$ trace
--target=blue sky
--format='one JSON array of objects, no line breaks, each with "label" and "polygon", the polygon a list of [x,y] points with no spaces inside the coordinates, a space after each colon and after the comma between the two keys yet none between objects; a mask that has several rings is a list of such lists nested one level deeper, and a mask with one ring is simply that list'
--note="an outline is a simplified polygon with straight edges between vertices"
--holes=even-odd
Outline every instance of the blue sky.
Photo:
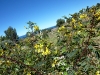
[{"label": "blue sky", "polygon": [[27,22],[30,21],[37,23],[37,24],[40,28],[41,29],[47,28],[52,26],[56,25],[56,20],[60,18],[65,15],[66,16],[70,15],[68,14],[72,14],[76,12],[77,12],[83,8],[87,8],[85,7],[88,6],[96,5],[96,3],[100,3],[100,0],[0,0],[0,36],[3,35],[4,35],[4,31],[10,26],[14,28],[16,28],[17,34],[20,36],[26,34],[27,30],[23,27],[26,26],[26,27],[28,26]]}]

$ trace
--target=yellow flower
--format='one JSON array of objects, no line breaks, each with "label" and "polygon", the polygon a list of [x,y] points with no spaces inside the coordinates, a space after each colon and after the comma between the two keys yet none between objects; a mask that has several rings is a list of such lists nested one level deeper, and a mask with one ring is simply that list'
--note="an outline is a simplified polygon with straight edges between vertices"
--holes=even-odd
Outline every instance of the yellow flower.
[{"label": "yellow flower", "polygon": [[72,23],[75,23],[76,21],[73,17],[72,19]]},{"label": "yellow flower", "polygon": [[59,32],[65,29],[65,26],[64,25],[58,28],[58,32]]},{"label": "yellow flower", "polygon": [[39,47],[42,48],[43,46],[44,45],[40,44]]},{"label": "yellow flower", "polygon": [[43,51],[42,54],[43,56],[47,55],[51,53],[49,49],[46,47],[46,51]]},{"label": "yellow flower", "polygon": [[57,60],[55,59],[52,64],[52,68],[53,66],[54,68],[57,63]]},{"label": "yellow flower", "polygon": [[1,48],[0,52],[0,56],[4,55],[3,54],[3,50]]},{"label": "yellow flower", "polygon": [[77,35],[78,33],[80,36],[81,32],[82,31],[77,31]]},{"label": "yellow flower", "polygon": [[100,75],[100,71],[98,71],[97,70],[96,75]]},{"label": "yellow flower", "polygon": [[100,16],[96,19],[99,20],[100,20]]},{"label": "yellow flower", "polygon": [[11,63],[8,59],[6,62],[7,65],[10,65]]},{"label": "yellow flower", "polygon": [[67,36],[67,34],[64,34],[64,36]]},{"label": "yellow flower", "polygon": [[39,29],[40,28],[36,25],[34,26],[33,26],[35,31],[38,31]]},{"label": "yellow flower", "polygon": [[35,47],[36,49],[40,46],[36,44],[34,47]]},{"label": "yellow flower", "polygon": [[41,53],[39,52],[43,52],[43,49],[38,49],[36,52]]},{"label": "yellow flower", "polygon": [[7,45],[7,43],[4,44]]},{"label": "yellow flower", "polygon": [[37,52],[40,53],[41,51],[39,48]]},{"label": "yellow flower", "polygon": [[52,63],[52,67],[55,67],[55,65],[56,64]]},{"label": "yellow flower", "polygon": [[61,32],[59,30],[56,32]]},{"label": "yellow flower", "polygon": [[57,54],[58,52],[58,50],[56,50],[55,49],[54,54]]},{"label": "yellow flower", "polygon": [[82,26],[83,26],[82,23],[78,22],[79,25]]},{"label": "yellow flower", "polygon": [[0,59],[0,65],[3,63]]},{"label": "yellow flower", "polygon": [[76,28],[76,25],[74,25],[74,28]]},{"label": "yellow flower", "polygon": [[9,59],[8,61],[7,59],[7,63],[10,63]]},{"label": "yellow flower", "polygon": [[64,29],[66,27],[62,26],[61,29]]},{"label": "yellow flower", "polygon": [[83,19],[87,17],[87,14],[81,14],[80,17],[80,19]]},{"label": "yellow flower", "polygon": [[27,75],[31,75],[31,72],[28,72]]}]

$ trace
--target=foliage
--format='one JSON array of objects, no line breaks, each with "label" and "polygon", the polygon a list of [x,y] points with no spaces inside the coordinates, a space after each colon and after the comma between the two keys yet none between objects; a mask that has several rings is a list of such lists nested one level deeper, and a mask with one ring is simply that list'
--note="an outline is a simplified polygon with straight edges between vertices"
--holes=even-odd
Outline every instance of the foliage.
[{"label": "foliage", "polygon": [[[100,45],[95,38],[100,37],[100,29],[98,26],[98,25],[100,21],[100,8],[97,8],[96,6],[92,6],[87,13],[80,13],[76,16],[75,14],[70,17],[70,20],[67,25],[63,25],[59,27],[57,31],[58,35],[56,36],[60,37],[55,39],[57,39],[57,43],[55,44],[48,40],[48,36],[44,37],[44,35],[37,35],[30,37],[25,38],[24,40],[20,40],[20,42],[14,46],[9,47],[8,43],[6,43],[4,44],[8,47],[7,50],[2,49],[2,47],[0,47],[0,74],[7,75],[7,74],[14,75],[100,75]],[[34,31],[35,30],[39,27],[33,27]],[[100,38],[98,39],[99,41],[100,39]],[[38,30],[37,32],[39,32]]]},{"label": "foliage", "polygon": [[4,36],[0,36],[0,41],[2,41],[6,40],[6,37]]},{"label": "foliage", "polygon": [[[28,28],[28,32],[26,34],[27,36],[31,36],[36,35],[39,31],[39,27],[35,24],[37,23],[34,23],[30,21],[26,24],[30,25],[27,27],[24,26],[27,30]],[[34,31],[33,29],[34,27]]]},{"label": "foliage", "polygon": [[13,40],[11,41],[16,41],[18,38],[18,36],[15,28],[9,27],[8,28],[8,29],[4,31],[5,35],[6,35],[6,39]]},{"label": "foliage", "polygon": [[63,23],[64,25],[65,21],[64,19],[59,19],[55,22],[58,24],[55,25],[59,27],[62,26]]}]

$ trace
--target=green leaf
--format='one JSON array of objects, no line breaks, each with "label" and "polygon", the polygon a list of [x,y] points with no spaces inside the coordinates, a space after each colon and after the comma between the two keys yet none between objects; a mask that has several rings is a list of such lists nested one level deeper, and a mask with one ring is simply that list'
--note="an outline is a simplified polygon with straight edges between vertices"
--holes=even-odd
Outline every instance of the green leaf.
[{"label": "green leaf", "polygon": [[68,73],[67,72],[63,72],[63,75],[68,75]]},{"label": "green leaf", "polygon": [[89,49],[93,49],[93,46],[91,45],[88,46]]},{"label": "green leaf", "polygon": [[70,58],[71,58],[75,56],[77,55],[75,54],[79,51],[78,50],[74,50],[66,55]]},{"label": "green leaf", "polygon": [[81,66],[85,66],[86,64],[86,62],[82,62],[81,65]]}]

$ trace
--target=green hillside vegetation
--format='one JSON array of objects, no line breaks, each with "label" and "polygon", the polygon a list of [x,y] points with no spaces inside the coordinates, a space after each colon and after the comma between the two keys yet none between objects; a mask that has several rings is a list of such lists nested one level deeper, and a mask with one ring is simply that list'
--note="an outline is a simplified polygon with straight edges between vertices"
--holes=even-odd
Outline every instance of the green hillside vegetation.
[{"label": "green hillside vegetation", "polygon": [[[5,33],[6,36],[1,36],[0,39],[0,74],[3,75],[100,75],[100,3],[98,3],[94,6],[90,7],[87,6],[86,9],[83,9],[76,13],[72,14],[70,14],[70,17],[63,16],[63,18],[56,21],[57,23],[57,27],[52,29],[48,29],[40,30],[37,24],[30,21],[27,23],[29,26],[24,28],[28,29],[27,36],[25,39],[19,39],[18,41],[18,37],[15,29],[11,27],[6,30]],[[14,33],[13,34],[12,36],[10,32]],[[16,38],[11,38],[14,37]]]}]

